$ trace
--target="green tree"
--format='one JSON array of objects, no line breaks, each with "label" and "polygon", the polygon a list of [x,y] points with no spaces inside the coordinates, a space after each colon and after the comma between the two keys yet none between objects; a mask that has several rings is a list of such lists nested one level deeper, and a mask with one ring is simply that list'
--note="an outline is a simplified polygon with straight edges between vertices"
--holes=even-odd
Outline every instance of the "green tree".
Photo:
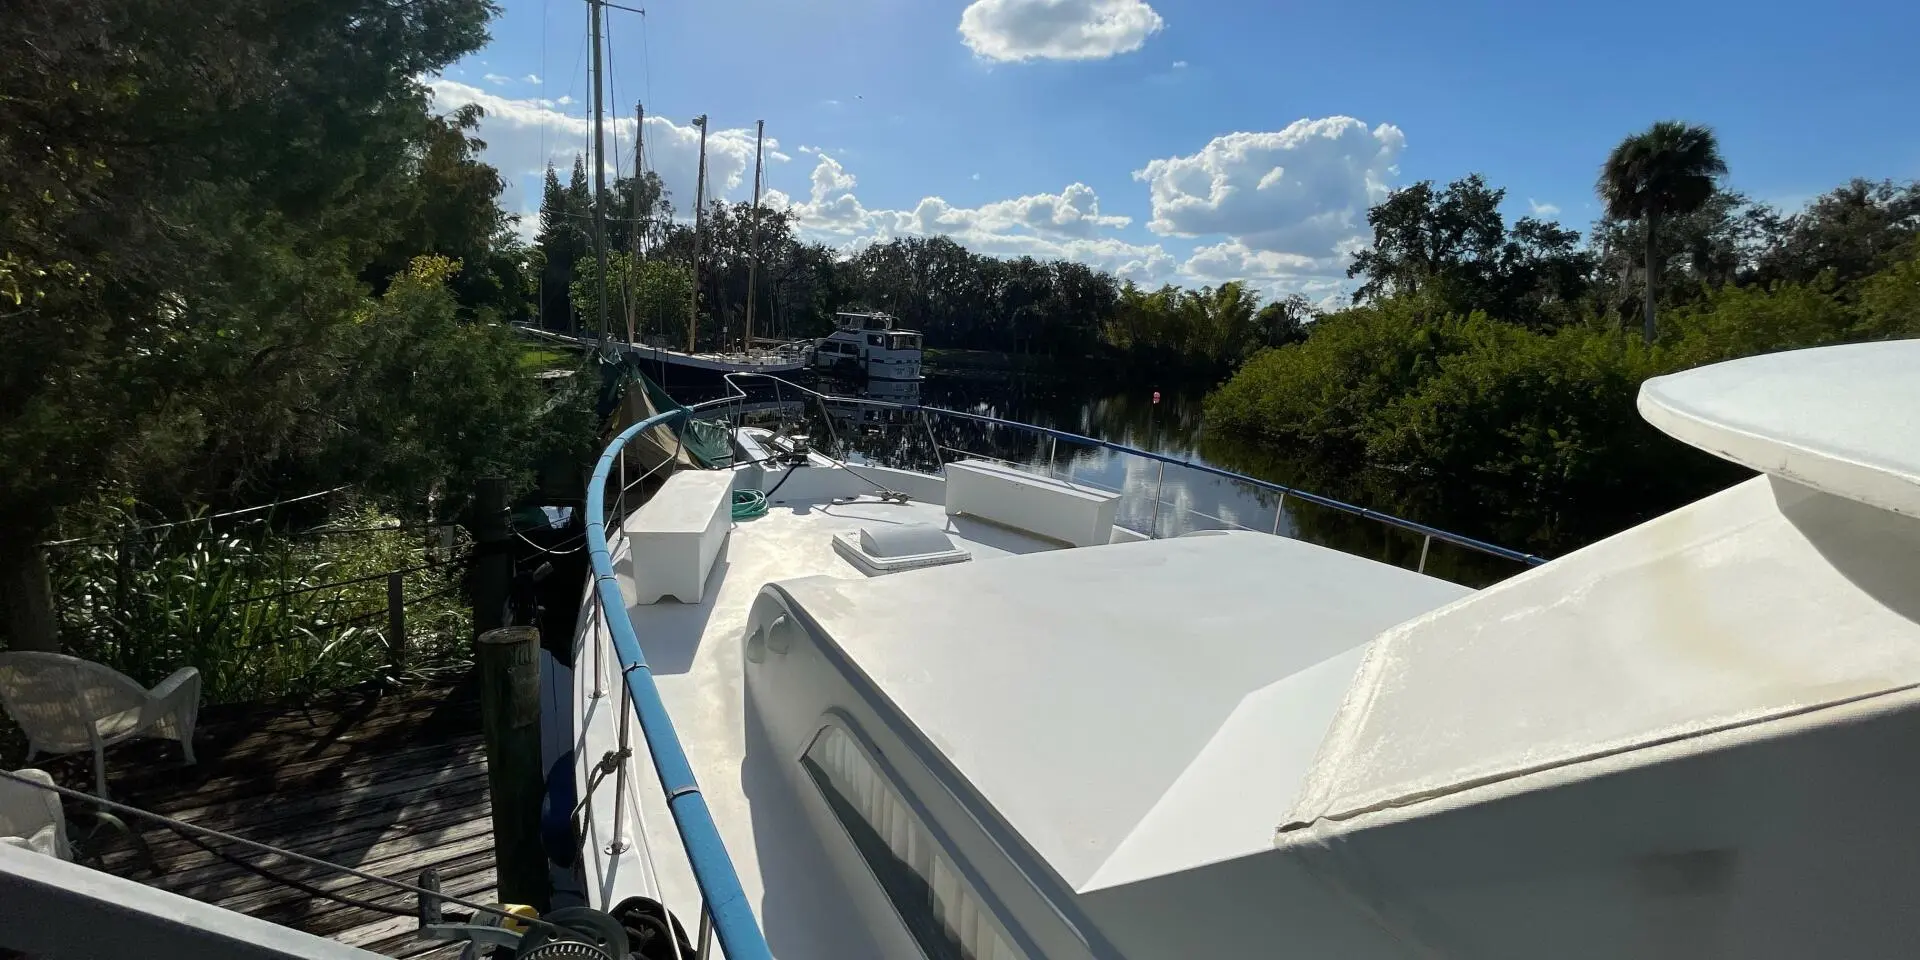
[{"label": "green tree", "polygon": [[519,369],[520,345],[505,324],[465,322],[451,287],[461,274],[463,265],[442,256],[417,257],[378,299],[366,301],[329,346],[331,375],[314,395],[315,405],[328,411],[330,424],[315,433],[312,451],[298,459],[312,471],[311,485],[352,484],[367,492],[415,502],[429,490],[460,490],[469,477],[498,474],[529,482],[538,453],[557,442],[553,431],[566,432],[573,444],[590,435],[590,423],[557,424],[538,415],[547,398],[540,386]]},{"label": "green tree", "polygon": [[1875,339],[1920,336],[1920,239],[1908,244],[1904,257],[1897,260],[1887,269],[1867,279],[1859,288],[1860,318],[1855,334],[1865,339]]},{"label": "green tree", "polygon": [[1686,214],[1701,208],[1714,194],[1717,179],[1728,172],[1715,136],[1708,127],[1661,120],[1643,132],[1629,136],[1613,149],[1606,161],[1596,188],[1608,217],[1645,222],[1644,337],[1649,344],[1656,338],[1655,291],[1658,280],[1657,239],[1661,218]]},{"label": "green tree", "polygon": [[[691,307],[692,272],[685,264],[663,259],[637,260],[627,252],[609,254],[607,291],[609,302],[609,315],[620,328],[617,332],[624,336],[626,317],[634,317],[634,335],[637,343],[664,338],[668,344],[682,343]],[[594,259],[584,259],[577,265],[571,289],[574,308],[581,316],[597,316],[598,268]]]},{"label": "green tree", "polygon": [[1420,298],[1402,296],[1350,308],[1318,319],[1304,342],[1258,353],[1206,400],[1205,414],[1210,429],[1270,440],[1350,465],[1364,460],[1373,417],[1396,398],[1409,392],[1438,370],[1440,358],[1464,350],[1469,327],[1483,327],[1490,322],[1480,315],[1465,317],[1451,314]]},{"label": "green tree", "polygon": [[580,219],[587,211],[574,209],[569,192],[560,182],[553,165],[546,167],[535,247],[541,254],[542,272],[539,279],[538,318],[545,329],[570,330],[575,328],[571,289],[574,266],[580,257],[589,253],[589,245]]},{"label": "green tree", "polygon": [[1353,296],[1358,303],[1400,295],[1419,295],[1456,312],[1484,311],[1501,319],[1544,329],[1568,321],[1574,303],[1587,292],[1594,265],[1593,255],[1579,246],[1580,234],[1556,223],[1523,217],[1509,228],[1500,210],[1506,191],[1490,187],[1480,174],[1471,174],[1438,191],[1427,180],[1393,192],[1369,211],[1368,220],[1374,235],[1372,245],[1356,254],[1347,275],[1364,280]]},{"label": "green tree", "polygon": [[1870,276],[1902,258],[1920,231],[1920,181],[1899,184],[1856,179],[1814,199],[1804,210],[1787,218],[1777,227],[1773,241],[1759,257],[1758,281],[1779,280],[1809,282],[1828,272],[1837,284],[1849,284]]},{"label": "green tree", "polygon": [[1310,324],[1317,316],[1310,302],[1302,295],[1296,293],[1263,305],[1254,318],[1259,337],[1259,347],[1278,347],[1300,342],[1307,338]]},{"label": "green tree", "polygon": [[[239,0],[201,0],[188,15],[160,0],[20,0],[9,5],[0,41],[0,309],[5,321],[0,379],[0,585],[12,645],[43,648],[55,642],[39,542],[47,538],[64,510],[118,488],[157,506],[267,498],[311,478],[338,422],[320,398],[336,383],[371,281],[399,267],[391,244],[411,233],[433,248],[491,250],[491,237],[454,237],[467,213],[489,172],[468,164],[471,145],[458,120],[436,119],[420,81],[483,45],[491,7],[482,0],[318,0],[296,12]],[[435,184],[462,188],[444,208],[422,193]]]}]

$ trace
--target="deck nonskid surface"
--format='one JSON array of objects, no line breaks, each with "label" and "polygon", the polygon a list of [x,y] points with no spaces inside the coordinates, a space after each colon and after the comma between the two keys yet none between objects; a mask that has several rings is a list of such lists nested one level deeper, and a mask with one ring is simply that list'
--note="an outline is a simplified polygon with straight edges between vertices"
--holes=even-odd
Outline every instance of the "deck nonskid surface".
[{"label": "deck nonskid surface", "polygon": [[[778,886],[789,905],[831,885],[812,833],[782,804],[754,805],[754,795],[775,782],[779,771],[747,769],[747,727],[740,643],[754,598],[766,583],[815,575],[862,578],[866,575],[834,551],[831,537],[877,523],[923,523],[942,528],[979,563],[1007,555],[1057,549],[1059,545],[969,518],[949,518],[939,503],[885,503],[867,495],[852,501],[776,505],[763,517],[735,525],[700,604],[661,603],[629,606],[628,612],[663,699],[750,900],[755,904],[774,952],[784,958],[826,957],[853,943],[836,941],[840,930],[857,928],[857,918],[837,915],[846,905],[824,898],[770,917],[762,908],[769,886]],[[656,789],[643,789],[640,818],[665,898],[677,913],[696,909],[700,899],[672,821]]]}]

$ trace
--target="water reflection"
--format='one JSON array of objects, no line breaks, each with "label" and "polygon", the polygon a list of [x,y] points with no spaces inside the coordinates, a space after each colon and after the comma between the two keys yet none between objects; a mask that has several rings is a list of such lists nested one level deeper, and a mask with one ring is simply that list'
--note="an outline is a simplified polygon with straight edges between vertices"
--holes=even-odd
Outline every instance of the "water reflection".
[{"label": "water reflection", "polygon": [[[1163,391],[1157,404],[1150,390],[1084,397],[1057,381],[978,380],[933,376],[921,383],[817,384],[823,392],[849,396],[849,400],[799,405],[789,397],[777,409],[784,417],[803,417],[814,442],[852,460],[933,472],[945,462],[972,457],[1009,462],[1077,484],[1121,494],[1115,521],[1126,528],[1167,537],[1201,530],[1242,529],[1295,537],[1408,568],[1418,568],[1424,548],[1428,573],[1458,582],[1482,586],[1522,570],[1517,563],[1437,541],[1428,546],[1418,534],[1184,465],[1211,466],[1391,513],[1404,499],[1392,497],[1392,478],[1343,475],[1324,466],[1288,459],[1264,448],[1206,434],[1199,395]],[[1101,446],[1038,435],[1015,424],[1027,423],[1149,451],[1182,462],[1173,464]],[[955,410],[1013,422],[1001,424],[858,403],[859,398]]]}]

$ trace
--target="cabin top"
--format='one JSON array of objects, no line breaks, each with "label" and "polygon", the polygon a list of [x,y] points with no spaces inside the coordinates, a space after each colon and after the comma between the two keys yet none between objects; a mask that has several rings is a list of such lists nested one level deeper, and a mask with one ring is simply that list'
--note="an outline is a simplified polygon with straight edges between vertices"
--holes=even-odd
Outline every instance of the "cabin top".
[{"label": "cabin top", "polygon": [[1762,476],[1489,588],[1462,602],[1388,630],[1374,643],[1282,833],[1322,823],[1355,826],[1356,819],[1524,778],[1536,786],[1576,781],[1657,745],[1725,732],[1764,737],[1767,722],[1920,685],[1920,605],[1899,579],[1920,555],[1920,522],[1774,478]]},{"label": "cabin top", "polygon": [[1735,729],[1920,683],[1920,608],[1897,578],[1920,554],[1920,385],[1910,373],[1920,361],[1920,341],[1806,349],[1753,357],[1648,380],[1638,403],[1648,421],[1686,442],[1768,473],[1494,586],[1463,603],[1391,629],[1373,645],[1349,703],[1316,764],[1315,783],[1287,818],[1295,828],[1323,819],[1339,820],[1560,767],[1571,778],[1583,764],[1681,738]]},{"label": "cabin top", "polygon": [[837,329],[860,331],[884,331],[893,329],[896,322],[895,318],[883,312],[864,313],[846,312],[838,312],[835,317]]},{"label": "cabin top", "polygon": [[[780,584],[789,597],[1062,878],[1076,889],[1088,883],[1197,758],[1244,696],[1363,645],[1383,628],[1466,595],[1466,588],[1298,541],[1258,534],[1215,532],[1181,538],[1040,553],[860,580],[814,577]],[[1321,730],[1347,686],[1350,670],[1314,673],[1306,684],[1325,688]],[[1298,741],[1299,731],[1276,726],[1258,732],[1269,741]],[[1269,835],[1278,815],[1267,809],[1263,833]]]}]

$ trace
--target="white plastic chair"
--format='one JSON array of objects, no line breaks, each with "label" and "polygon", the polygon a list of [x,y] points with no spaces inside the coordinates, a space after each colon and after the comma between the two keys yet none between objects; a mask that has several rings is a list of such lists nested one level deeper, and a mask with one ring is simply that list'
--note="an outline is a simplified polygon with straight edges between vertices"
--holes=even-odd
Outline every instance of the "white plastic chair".
[{"label": "white plastic chair", "polygon": [[61,654],[17,651],[0,653],[0,704],[24,732],[29,742],[28,763],[39,753],[61,754],[88,751],[93,752],[97,796],[107,799],[104,748],[146,733],[180,742],[187,763],[196,763],[192,746],[201,686],[198,670],[190,667],[178,670],[150,690],[104,665]]},{"label": "white plastic chair", "polygon": [[[0,842],[61,859],[72,860],[60,797],[55,791],[0,777]],[[53,784],[52,778],[42,770],[27,769],[16,771],[16,775],[49,787]]]}]

